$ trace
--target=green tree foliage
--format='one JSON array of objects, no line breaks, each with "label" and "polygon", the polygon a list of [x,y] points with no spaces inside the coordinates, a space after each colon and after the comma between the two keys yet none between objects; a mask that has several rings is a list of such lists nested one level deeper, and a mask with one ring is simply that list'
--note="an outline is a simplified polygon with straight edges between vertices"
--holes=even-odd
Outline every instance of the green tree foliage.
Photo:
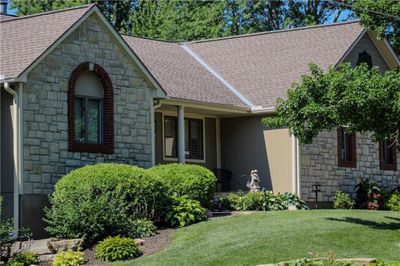
[{"label": "green tree foliage", "polygon": [[288,126],[290,133],[297,137],[300,143],[310,143],[322,130],[331,130],[343,126],[347,132],[373,132],[372,139],[378,141],[390,138],[399,143],[400,117],[400,69],[389,71],[382,74],[377,66],[369,70],[367,65],[363,64],[354,68],[348,63],[340,65],[337,69],[330,68],[326,74],[314,64],[310,65],[311,75],[302,77],[302,81],[293,85],[289,91],[287,100],[279,99],[276,106],[277,116],[263,119],[263,124],[272,127]]},{"label": "green tree foliage", "polygon": [[[306,1],[302,0],[290,0],[288,4],[286,19],[285,24],[294,27],[298,27],[310,25],[316,25],[325,23],[329,21],[335,22],[339,21],[344,10],[349,9],[343,5],[335,5],[332,1],[320,0],[310,0]],[[351,18],[351,12],[345,19]]]},{"label": "green tree foliage", "polygon": [[117,30],[125,34],[175,41],[186,41],[198,39],[227,36],[264,31],[276,30],[326,22],[330,16],[341,13],[324,1],[288,1],[248,0],[232,0],[220,1],[216,0],[204,1],[164,0],[42,0],[11,0],[11,7],[17,10],[17,15],[26,15],[92,3],[96,3]]},{"label": "green tree foliage", "polygon": [[396,0],[353,0],[352,7],[355,13],[360,19],[363,26],[370,30],[375,30],[380,36],[385,38],[389,40],[398,56],[400,53],[400,1]]}]

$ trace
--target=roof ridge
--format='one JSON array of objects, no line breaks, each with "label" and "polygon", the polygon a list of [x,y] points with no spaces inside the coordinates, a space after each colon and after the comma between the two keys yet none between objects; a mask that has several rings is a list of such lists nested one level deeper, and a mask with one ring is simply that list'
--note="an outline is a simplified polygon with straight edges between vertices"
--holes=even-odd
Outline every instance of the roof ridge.
[{"label": "roof ridge", "polygon": [[126,36],[126,37],[142,39],[153,41],[169,43],[175,44],[179,44],[179,42],[165,40],[157,39],[149,37],[140,36],[134,35],[129,35],[120,33],[121,36]]},{"label": "roof ridge", "polygon": [[86,4],[88,5],[76,6],[63,9],[54,10],[45,12],[38,13],[24,16],[15,16],[15,18],[11,20],[0,21],[0,23],[4,23],[12,21],[15,21],[23,19],[41,16],[48,15],[52,14],[57,13],[65,12],[73,10],[86,8],[96,6],[96,4]]},{"label": "roof ridge", "polygon": [[227,40],[232,39],[249,37],[268,34],[281,33],[294,31],[305,30],[316,28],[325,27],[338,26],[346,24],[358,23],[361,20],[357,19],[356,19],[354,20],[337,22],[333,23],[325,24],[321,24],[308,26],[304,26],[295,28],[276,30],[260,32],[243,34],[230,36],[220,37],[208,39],[195,40],[193,41],[182,42],[179,44],[188,45],[198,43],[202,43],[209,42]]}]

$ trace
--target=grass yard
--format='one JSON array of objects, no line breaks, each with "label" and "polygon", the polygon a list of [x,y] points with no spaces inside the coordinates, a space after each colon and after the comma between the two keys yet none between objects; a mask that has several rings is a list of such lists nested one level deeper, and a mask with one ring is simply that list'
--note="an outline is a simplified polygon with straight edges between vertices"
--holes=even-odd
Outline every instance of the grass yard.
[{"label": "grass yard", "polygon": [[322,210],[320,211],[295,211],[263,212],[246,215],[218,218],[185,228],[179,229],[173,235],[174,239],[171,245],[164,250],[151,256],[143,257],[131,262],[119,263],[119,265],[254,265],[304,257],[310,252],[326,253],[333,250],[340,258],[353,257],[375,257],[390,260],[400,260],[400,212],[349,210]]}]

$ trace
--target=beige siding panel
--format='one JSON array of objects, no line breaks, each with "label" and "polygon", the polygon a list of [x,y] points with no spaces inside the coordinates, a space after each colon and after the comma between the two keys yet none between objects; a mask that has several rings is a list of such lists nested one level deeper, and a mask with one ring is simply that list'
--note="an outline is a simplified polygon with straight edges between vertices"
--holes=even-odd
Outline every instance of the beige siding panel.
[{"label": "beige siding panel", "polygon": [[264,130],[264,137],[266,146],[267,156],[269,159],[269,168],[271,177],[272,187],[273,192],[276,193],[293,192],[292,177],[292,140],[288,132],[288,129],[284,128],[285,129],[274,129]]}]

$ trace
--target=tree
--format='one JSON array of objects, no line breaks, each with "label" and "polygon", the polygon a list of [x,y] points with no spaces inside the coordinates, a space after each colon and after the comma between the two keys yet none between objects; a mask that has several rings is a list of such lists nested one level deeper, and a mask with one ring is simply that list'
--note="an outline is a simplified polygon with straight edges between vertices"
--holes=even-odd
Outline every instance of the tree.
[{"label": "tree", "polygon": [[298,0],[292,0],[288,2],[286,18],[285,24],[290,27],[299,27],[303,26],[323,24],[329,22],[337,22],[341,20],[341,16],[346,9],[348,14],[343,20],[347,20],[352,17],[352,14],[347,6],[341,5],[336,5],[331,2],[333,1],[319,0],[310,0],[306,1]]},{"label": "tree", "polygon": [[381,38],[386,38],[390,42],[394,49],[397,55],[400,56],[400,1],[396,0],[353,0],[351,7],[354,11],[357,17],[359,17],[363,26],[370,30],[373,30],[377,32]]},{"label": "tree", "polygon": [[311,142],[322,130],[331,130],[343,126],[347,132],[358,132],[363,133],[371,131],[373,140],[380,141],[387,139],[392,139],[398,143],[400,138],[400,70],[398,69],[381,73],[378,67],[369,68],[365,63],[353,68],[350,63],[340,65],[337,69],[330,68],[326,74],[314,64],[310,65],[311,75],[302,77],[302,81],[294,84],[289,91],[287,100],[279,99],[276,107],[277,117],[264,118],[263,122],[266,126],[275,127],[287,126],[290,133],[297,137],[300,143],[306,144]]}]

